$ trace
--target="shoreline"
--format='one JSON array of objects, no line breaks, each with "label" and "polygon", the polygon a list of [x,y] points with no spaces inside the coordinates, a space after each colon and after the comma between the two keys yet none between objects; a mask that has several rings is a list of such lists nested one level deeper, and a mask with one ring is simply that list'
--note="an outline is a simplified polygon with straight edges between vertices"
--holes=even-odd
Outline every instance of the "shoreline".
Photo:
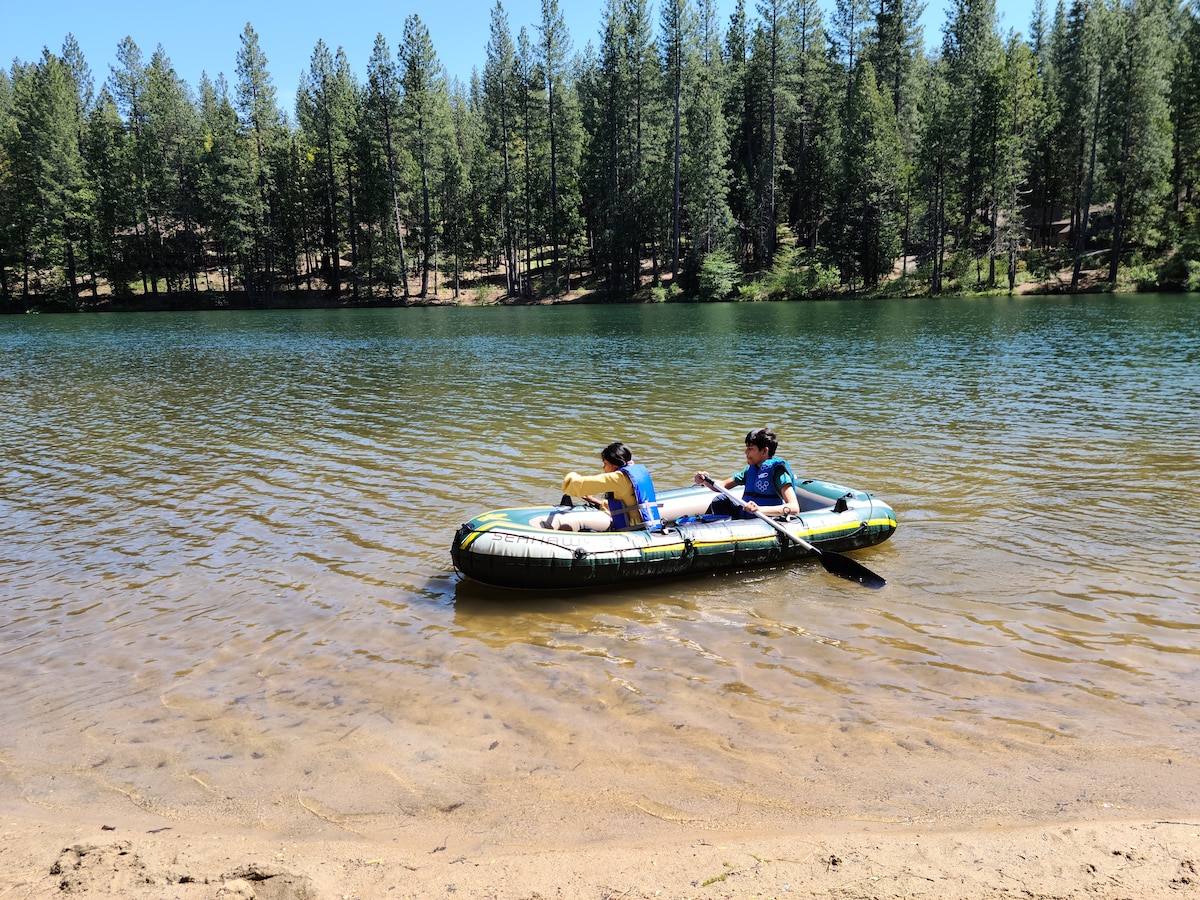
[{"label": "shoreline", "polygon": [[663,823],[656,835],[633,842],[605,841],[568,848],[481,842],[464,833],[398,831],[392,838],[371,839],[335,828],[300,836],[271,832],[161,825],[140,815],[101,821],[89,816],[38,814],[9,806],[3,809],[0,897],[47,898],[79,893],[94,898],[271,898],[275,900],[449,896],[497,898],[601,897],[606,898],[723,898],[782,897],[893,898],[1069,898],[1186,897],[1200,891],[1200,816],[1195,820],[1143,818],[966,827],[927,828],[847,821],[803,822],[787,835],[710,832]]},{"label": "shoreline", "polygon": [[[452,288],[442,287],[446,295],[397,297],[377,296],[357,299],[346,291],[334,296],[325,288],[295,288],[252,297],[243,290],[208,290],[116,297],[106,293],[94,298],[82,293],[73,303],[50,297],[35,297],[21,303],[14,301],[10,310],[0,306],[0,314],[166,312],[330,309],[388,309],[442,307],[527,307],[580,304],[631,305],[656,305],[648,286],[633,296],[616,300],[605,299],[595,288],[584,286],[556,296],[512,297],[496,289],[481,291],[474,287],[461,289],[459,297],[452,296]],[[1053,297],[1092,294],[1186,293],[1186,289],[1166,287],[1151,291],[1118,289],[1089,269],[1079,289],[1072,292],[1069,281],[1060,276],[1049,280],[1019,282],[1011,292],[1005,285],[989,289],[948,291],[936,296],[927,289],[897,294],[898,277],[871,291],[862,293],[834,292],[817,296],[746,301],[733,298],[717,301],[671,297],[660,302],[686,304],[713,302],[817,302],[833,300],[856,300],[866,302],[919,299],[931,297],[1040,296]]]},{"label": "shoreline", "polygon": [[[1193,815],[1195,760],[1093,745],[1088,753],[1038,755],[1004,741],[988,753],[958,745],[949,767],[920,751],[890,760],[858,752],[825,771],[775,772],[751,754],[744,786],[722,795],[720,773],[663,768],[664,760],[640,767],[630,760],[576,784],[570,767],[544,775],[514,768],[518,761],[496,757],[490,779],[461,760],[458,788],[434,775],[409,798],[392,796],[358,755],[337,762],[316,785],[283,759],[264,783],[191,771],[185,779],[206,789],[191,797],[181,781],[173,792],[96,776],[91,765],[30,778],[8,763],[0,810],[0,898],[43,900],[76,894],[97,900],[349,900],[448,897],[524,900],[576,898],[687,900],[816,897],[856,900],[919,898],[926,900],[1114,900],[1200,897],[1200,815]],[[599,760],[612,748],[594,747]],[[317,748],[312,762],[328,761]]]}]

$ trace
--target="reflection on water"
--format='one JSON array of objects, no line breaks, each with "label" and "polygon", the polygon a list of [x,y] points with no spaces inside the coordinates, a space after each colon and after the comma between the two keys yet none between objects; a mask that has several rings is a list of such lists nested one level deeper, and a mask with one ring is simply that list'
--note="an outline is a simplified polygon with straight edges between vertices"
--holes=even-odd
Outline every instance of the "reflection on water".
[{"label": "reflection on water", "polygon": [[[428,772],[483,771],[497,757],[473,753],[519,734],[547,768],[568,772],[583,740],[623,763],[658,755],[729,771],[729,736],[708,740],[718,721],[735,722],[739,744],[778,754],[818,728],[876,728],[971,740],[1063,738],[1140,746],[1194,747],[1198,732],[1189,688],[1200,669],[1200,594],[1194,558],[1200,413],[1200,308],[1187,296],[802,304],[27,317],[0,321],[5,467],[0,477],[0,670],[9,689],[0,698],[0,754],[22,796],[45,801],[44,779],[72,772],[96,785],[184,806],[197,785],[228,778],[253,796],[304,770],[312,806],[324,771],[352,733],[361,770],[402,744],[407,760],[362,783],[406,808],[437,801]],[[685,483],[696,468],[734,471],[746,429],[771,423],[795,469],[877,493],[896,507],[901,525],[893,540],[859,556],[890,583],[878,594],[828,575],[817,565],[554,595],[497,591],[457,579],[447,553],[455,526],[483,508],[553,502],[563,471],[586,470],[609,440],[626,439],[662,486]]]}]

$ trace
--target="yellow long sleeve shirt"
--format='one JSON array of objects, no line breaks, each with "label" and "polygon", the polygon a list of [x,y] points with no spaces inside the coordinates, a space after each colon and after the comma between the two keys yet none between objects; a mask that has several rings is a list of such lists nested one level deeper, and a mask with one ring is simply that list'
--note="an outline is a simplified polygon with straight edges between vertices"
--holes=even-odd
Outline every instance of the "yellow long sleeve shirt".
[{"label": "yellow long sleeve shirt", "polygon": [[613,472],[587,476],[572,472],[565,475],[563,483],[563,493],[576,497],[582,497],[591,494],[611,493],[622,505],[629,508],[628,513],[630,524],[641,524],[642,518],[636,507],[636,497],[632,484],[627,476],[618,470]]}]

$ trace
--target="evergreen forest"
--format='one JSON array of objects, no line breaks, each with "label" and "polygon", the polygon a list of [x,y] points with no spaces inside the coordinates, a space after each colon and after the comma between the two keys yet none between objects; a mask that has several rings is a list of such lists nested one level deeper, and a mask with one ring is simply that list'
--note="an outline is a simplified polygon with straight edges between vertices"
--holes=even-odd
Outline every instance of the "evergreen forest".
[{"label": "evergreen forest", "polygon": [[995,0],[953,0],[938,43],[922,35],[917,0],[838,0],[825,15],[814,0],[762,0],[722,18],[709,0],[605,0],[596,38],[579,48],[568,33],[558,0],[542,0],[540,21],[513,30],[500,0],[495,0],[482,61],[465,84],[448,76],[421,18],[409,15],[399,36],[378,35],[363,69],[320,40],[292,97],[280,94],[252,24],[240,36],[234,75],[185,84],[161,46],[148,55],[127,37],[100,78],[69,34],[58,52],[0,70],[0,311],[491,302],[778,299],[1027,290],[1200,290],[1200,238],[1196,186],[1200,173],[1200,15],[1197,7],[1160,0],[1037,0],[1027,33],[999,31]]}]

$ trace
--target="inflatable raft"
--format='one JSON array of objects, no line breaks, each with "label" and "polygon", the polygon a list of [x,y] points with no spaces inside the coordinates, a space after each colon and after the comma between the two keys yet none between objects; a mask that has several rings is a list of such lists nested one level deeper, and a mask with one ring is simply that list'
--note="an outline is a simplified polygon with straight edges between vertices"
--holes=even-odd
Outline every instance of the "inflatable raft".
[{"label": "inflatable raft", "polygon": [[813,550],[835,553],[873,546],[886,540],[898,528],[893,508],[872,495],[823,481],[803,480],[796,487],[801,513],[777,522],[805,543],[790,540],[764,518],[734,518],[709,514],[716,495],[706,487],[689,487],[658,493],[663,529],[610,532],[608,514],[586,505],[500,509],[482,514],[458,527],[450,551],[455,567],[469,578],[490,585],[512,588],[555,589],[603,586],[641,580],[774,565],[814,555]]}]

